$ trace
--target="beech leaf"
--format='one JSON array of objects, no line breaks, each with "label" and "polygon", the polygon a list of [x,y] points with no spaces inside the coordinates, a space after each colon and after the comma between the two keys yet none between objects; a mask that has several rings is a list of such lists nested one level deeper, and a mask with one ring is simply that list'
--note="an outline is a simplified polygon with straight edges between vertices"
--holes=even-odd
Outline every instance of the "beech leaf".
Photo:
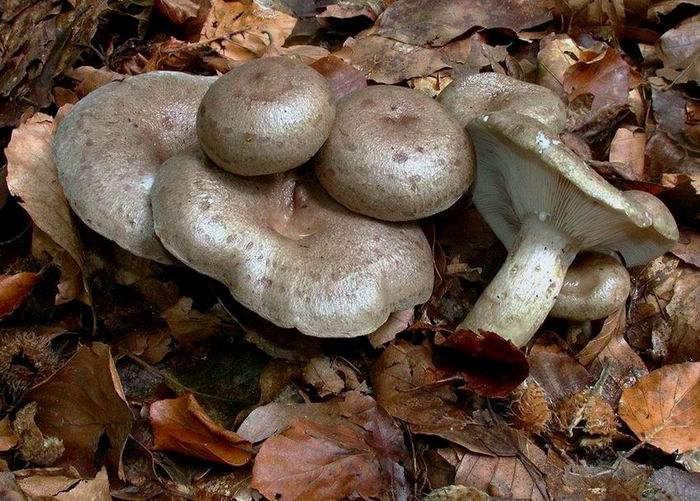
[{"label": "beech leaf", "polygon": [[39,278],[39,275],[29,272],[22,272],[14,275],[0,275],[0,319],[7,317],[21,305],[29,294]]}]

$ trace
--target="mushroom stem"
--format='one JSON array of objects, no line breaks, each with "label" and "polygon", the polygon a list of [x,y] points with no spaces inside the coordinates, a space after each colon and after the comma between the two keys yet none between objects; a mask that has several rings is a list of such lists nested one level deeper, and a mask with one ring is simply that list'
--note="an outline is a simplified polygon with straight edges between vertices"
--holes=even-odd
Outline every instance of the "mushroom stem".
[{"label": "mushroom stem", "polygon": [[573,240],[548,221],[548,214],[534,215],[525,218],[504,264],[498,273],[484,291],[459,327],[477,332],[481,330],[493,332],[521,347],[526,344],[544,321],[552,307],[562,286],[566,272],[578,250]]}]

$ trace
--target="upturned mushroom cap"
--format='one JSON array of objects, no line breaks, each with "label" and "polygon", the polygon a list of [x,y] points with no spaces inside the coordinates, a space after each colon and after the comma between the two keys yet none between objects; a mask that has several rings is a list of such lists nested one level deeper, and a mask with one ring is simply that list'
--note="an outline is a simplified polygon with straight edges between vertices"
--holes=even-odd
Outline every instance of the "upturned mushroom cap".
[{"label": "upturned mushroom cap", "polygon": [[564,104],[558,96],[548,88],[518,80],[503,74],[490,72],[475,74],[456,79],[439,94],[438,100],[446,109],[450,111],[460,124],[465,127],[484,114],[496,111],[507,111],[531,117],[557,133],[564,129],[566,118],[566,110]]},{"label": "upturned mushroom cap", "polygon": [[678,231],[672,216],[662,203],[650,196],[633,192],[624,193],[614,188],[564,145],[553,132],[535,119],[511,112],[494,112],[472,122],[469,127],[476,150],[478,166],[472,198],[480,213],[509,251],[504,264],[460,325],[463,329],[492,331],[522,347],[530,340],[551,310],[563,285],[566,272],[577,253],[588,250],[608,254],[620,253],[628,266],[643,264],[669,250],[678,239]]},{"label": "upturned mushroom cap", "polygon": [[475,181],[473,195],[475,205],[501,241],[509,248],[520,227],[520,222],[529,214],[545,219],[572,239],[579,251],[589,250],[607,254],[620,252],[629,267],[646,263],[670,249],[678,239],[678,230],[673,217],[663,203],[651,195],[641,192],[622,192],[613,187],[561,142],[555,134],[545,129],[534,119],[513,113],[497,112],[485,116],[472,124],[469,129],[475,145],[479,167]]},{"label": "upturned mushroom cap", "polygon": [[237,174],[250,176],[283,172],[301,165],[315,154],[327,138],[335,116],[335,103],[330,85],[322,75],[302,63],[283,57],[272,57],[252,61],[230,71],[211,86],[202,100],[197,117],[197,132],[202,149],[217,164],[224,169]]},{"label": "upturned mushroom cap", "polygon": [[324,188],[340,203],[355,212],[389,221],[405,221],[426,217],[448,208],[467,190],[472,180],[474,160],[472,145],[462,128],[438,103],[417,91],[393,86],[371,86],[344,97],[338,104],[337,117],[327,141],[319,153],[316,163],[316,172]]},{"label": "upturned mushroom cap", "polygon": [[298,329],[305,334],[320,337],[351,337],[372,333],[386,320],[391,312],[405,309],[426,301],[431,294],[433,282],[433,260],[427,239],[417,225],[386,223],[352,213],[332,200],[319,185],[312,172],[293,172],[275,176],[240,177],[218,169],[200,154],[188,153],[171,158],[160,169],[151,195],[157,233],[168,250],[189,266],[224,283],[240,303],[279,326]]},{"label": "upturned mushroom cap", "polygon": [[162,162],[174,154],[197,145],[195,123],[197,108],[202,97],[215,78],[189,75],[177,72],[157,71],[127,78],[101,87],[80,100],[59,125],[54,140],[54,154],[60,181],[71,207],[85,224],[95,231],[136,255],[165,263],[173,263],[172,258],[161,245],[154,232],[149,196],[155,174]]},{"label": "upturned mushroom cap", "polygon": [[630,292],[630,276],[625,267],[615,257],[594,253],[590,253],[583,255],[579,255],[567,271],[562,288],[550,313],[550,317],[579,321],[586,321],[604,318],[612,314],[624,305]]}]

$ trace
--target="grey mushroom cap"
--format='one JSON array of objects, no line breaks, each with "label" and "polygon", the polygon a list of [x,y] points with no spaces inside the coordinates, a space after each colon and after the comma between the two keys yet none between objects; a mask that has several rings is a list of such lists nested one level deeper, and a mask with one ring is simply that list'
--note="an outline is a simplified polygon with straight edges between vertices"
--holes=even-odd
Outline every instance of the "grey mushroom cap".
[{"label": "grey mushroom cap", "polygon": [[549,89],[538,85],[521,81],[503,74],[490,72],[470,75],[462,78],[458,77],[439,94],[438,100],[457,120],[465,128],[475,119],[485,114],[500,111],[512,112],[531,117],[557,133],[564,129],[566,120],[566,110],[564,104],[558,96]]},{"label": "grey mushroom cap", "polygon": [[335,116],[335,103],[331,87],[322,75],[302,63],[283,57],[271,57],[252,61],[230,71],[211,86],[202,100],[197,119],[197,132],[202,150],[221,168],[240,175],[252,176],[282,172],[299,166],[309,160],[319,149],[327,138]]},{"label": "grey mushroom cap", "polygon": [[169,159],[158,172],[152,195],[156,231],[167,249],[180,260],[196,270],[224,283],[240,303],[280,327],[295,328],[306,334],[318,337],[352,337],[371,333],[384,323],[392,312],[409,308],[426,301],[431,294],[433,283],[433,260],[428,240],[417,225],[386,223],[352,213],[331,199],[308,169],[272,176],[242,177],[218,169],[199,153],[185,153]]},{"label": "grey mushroom cap", "polygon": [[624,257],[626,266],[634,266],[646,263],[670,249],[678,239],[678,230],[674,219],[663,203],[651,195],[640,192],[623,192],[614,188],[560,141],[557,135],[546,129],[534,119],[521,115],[505,112],[494,112],[473,123],[470,130],[476,148],[479,167],[474,185],[473,197],[476,207],[506,247],[510,247],[524,217],[530,213],[545,218],[574,241],[579,251],[589,250],[607,254],[618,252]]},{"label": "grey mushroom cap", "polygon": [[594,253],[588,253],[578,256],[567,271],[564,282],[549,316],[555,318],[561,318],[576,321],[587,321],[605,318],[620,309],[625,303],[629,295],[631,286],[629,273],[619,260],[611,256]]},{"label": "grey mushroom cap", "polygon": [[377,85],[356,91],[345,97],[338,103],[337,116],[329,137],[316,159],[316,173],[324,188],[339,202],[353,211],[387,221],[404,221],[424,218],[448,208],[468,189],[473,177],[474,155],[471,143],[463,129],[438,103],[417,91],[401,87]]},{"label": "grey mushroom cap", "polygon": [[155,174],[162,162],[174,154],[197,145],[195,119],[200,100],[215,77],[194,76],[178,72],[159,71],[126,78],[106,85],[92,92],[77,103],[58,126],[54,140],[54,156],[61,184],[72,209],[87,226],[135,255],[168,264],[175,262],[155,236],[149,197]]}]

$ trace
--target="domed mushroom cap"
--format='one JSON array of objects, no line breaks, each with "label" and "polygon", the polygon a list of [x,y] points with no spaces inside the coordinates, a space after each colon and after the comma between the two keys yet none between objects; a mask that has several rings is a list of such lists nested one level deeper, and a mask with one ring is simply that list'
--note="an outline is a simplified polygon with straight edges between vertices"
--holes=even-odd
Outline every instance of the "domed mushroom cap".
[{"label": "domed mushroom cap", "polygon": [[224,169],[237,174],[250,176],[282,172],[299,166],[311,158],[319,149],[327,138],[335,116],[335,103],[330,85],[321,74],[303,64],[284,57],[272,57],[252,61],[230,71],[211,86],[201,103],[197,118],[197,132],[202,149],[217,164]]},{"label": "domed mushroom cap", "polygon": [[149,196],[155,173],[163,161],[176,153],[197,145],[195,123],[197,108],[202,97],[215,78],[189,75],[177,72],[158,71],[131,77],[108,84],[92,92],[77,103],[58,127],[54,140],[54,155],[60,181],[71,207],[87,226],[136,255],[165,263],[173,263],[172,258],[161,245],[154,232]]},{"label": "domed mushroom cap", "polygon": [[524,217],[533,214],[546,220],[573,240],[579,251],[589,250],[609,254],[620,252],[629,267],[646,263],[670,249],[678,239],[678,230],[672,215],[656,197],[638,192],[622,192],[613,187],[563,144],[555,134],[545,129],[534,119],[513,113],[497,112],[485,116],[471,125],[470,130],[475,146],[479,167],[474,185],[473,199],[479,211],[505,246],[510,247]]},{"label": "domed mushroom cap", "polygon": [[311,172],[259,177],[240,177],[218,169],[200,154],[188,153],[171,158],[158,173],[152,196],[157,233],[168,250],[189,266],[224,283],[240,303],[279,326],[298,329],[305,334],[320,337],[352,337],[371,333],[384,323],[391,312],[412,307],[429,299],[433,283],[433,259],[427,239],[417,225],[386,223],[354,214],[332,200],[320,186]]},{"label": "domed mushroom cap", "polygon": [[393,86],[371,86],[344,97],[338,104],[337,116],[328,140],[319,153],[316,163],[316,172],[324,188],[339,202],[355,212],[389,221],[405,221],[426,217],[448,208],[467,190],[473,177],[474,156],[471,143],[462,128],[438,103],[417,91]]},{"label": "domed mushroom cap", "polygon": [[578,256],[566,273],[563,285],[549,316],[577,321],[586,321],[604,318],[612,314],[624,305],[630,292],[630,276],[625,267],[615,257],[594,253],[590,253]]},{"label": "domed mushroom cap", "polygon": [[438,101],[449,111],[464,128],[481,115],[497,111],[507,111],[531,117],[556,132],[563,130],[566,120],[566,110],[564,104],[558,96],[548,88],[518,80],[506,75],[491,72],[470,75],[463,78],[458,78],[445,88],[438,97]]}]

